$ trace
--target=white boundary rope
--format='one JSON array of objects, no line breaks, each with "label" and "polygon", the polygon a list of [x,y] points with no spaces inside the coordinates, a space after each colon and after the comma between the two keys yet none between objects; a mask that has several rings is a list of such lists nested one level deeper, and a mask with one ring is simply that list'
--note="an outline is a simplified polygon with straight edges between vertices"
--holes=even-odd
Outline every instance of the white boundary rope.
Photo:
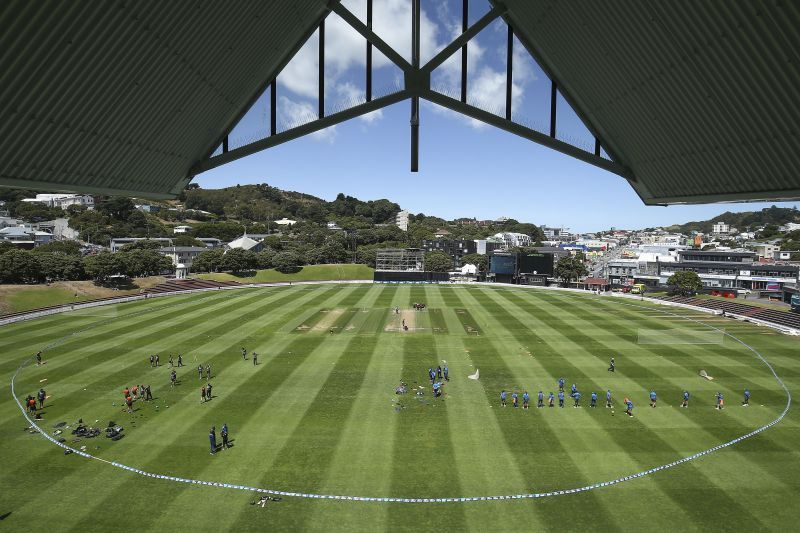
[{"label": "white boundary rope", "polygon": [[[669,463],[611,480],[575,488],[546,492],[488,496],[428,498],[378,497],[320,494],[286,491],[211,481],[198,480],[160,474],[149,472],[114,461],[104,459],[71,447],[58,441],[41,428],[30,418],[17,397],[15,390],[15,379],[22,369],[33,361],[33,357],[26,360],[16,369],[11,381],[11,392],[24,417],[37,432],[57,446],[88,459],[93,459],[130,472],[146,477],[182,483],[262,493],[279,496],[318,499],[371,502],[414,503],[445,503],[525,499],[535,499],[584,492],[610,486],[656,473],[688,462],[710,454],[752,437],[772,427],[782,421],[791,407],[791,393],[770,363],[755,349],[733,335],[692,317],[688,317],[667,311],[659,310],[703,325],[709,328],[720,331],[749,350],[765,364],[787,396],[787,403],[782,413],[773,421],[739,437],[708,449]],[[122,317],[117,317],[93,325],[68,335],[48,345],[45,349],[52,347],[69,337]],[[622,305],[652,310],[652,307],[615,301]]]}]

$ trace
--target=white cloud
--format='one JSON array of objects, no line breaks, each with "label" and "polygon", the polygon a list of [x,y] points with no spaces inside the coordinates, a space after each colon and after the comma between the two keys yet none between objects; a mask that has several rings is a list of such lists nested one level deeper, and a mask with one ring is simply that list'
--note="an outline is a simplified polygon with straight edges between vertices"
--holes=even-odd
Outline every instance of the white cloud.
[{"label": "white cloud", "polygon": [[[278,104],[278,117],[280,121],[284,126],[282,129],[290,129],[313,121],[317,119],[317,113],[315,108],[308,102],[298,102],[284,96],[280,96]],[[333,143],[338,133],[335,126],[332,126],[310,134],[312,138]]]}]

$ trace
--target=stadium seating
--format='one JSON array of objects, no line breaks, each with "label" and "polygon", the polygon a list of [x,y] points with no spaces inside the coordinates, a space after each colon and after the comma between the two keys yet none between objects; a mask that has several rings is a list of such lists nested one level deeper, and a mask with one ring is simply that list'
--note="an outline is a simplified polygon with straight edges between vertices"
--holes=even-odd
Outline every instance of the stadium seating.
[{"label": "stadium seating", "polygon": [[169,280],[163,283],[150,288],[145,291],[148,294],[153,294],[193,290],[204,289],[211,289],[234,286],[239,286],[240,284],[234,281],[223,281],[219,282],[215,281],[198,279],[177,279],[173,280]]},{"label": "stadium seating", "polygon": [[662,300],[691,305],[708,309],[722,310],[728,313],[764,321],[791,328],[800,329],[800,314],[776,310],[750,305],[718,300],[700,299],[699,298],[676,296],[661,297]]}]

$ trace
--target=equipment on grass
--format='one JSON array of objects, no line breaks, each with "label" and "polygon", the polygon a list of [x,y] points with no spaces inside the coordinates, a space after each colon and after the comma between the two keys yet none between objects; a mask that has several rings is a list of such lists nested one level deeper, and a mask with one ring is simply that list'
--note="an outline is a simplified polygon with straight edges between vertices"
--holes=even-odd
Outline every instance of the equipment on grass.
[{"label": "equipment on grass", "polygon": [[699,375],[704,378],[710,381],[710,380],[714,380],[714,378],[708,375],[706,371],[704,370],[700,370]]},{"label": "equipment on grass", "polygon": [[468,378],[474,380],[478,380],[479,378],[479,369],[476,369],[476,371],[474,374],[468,375]]}]

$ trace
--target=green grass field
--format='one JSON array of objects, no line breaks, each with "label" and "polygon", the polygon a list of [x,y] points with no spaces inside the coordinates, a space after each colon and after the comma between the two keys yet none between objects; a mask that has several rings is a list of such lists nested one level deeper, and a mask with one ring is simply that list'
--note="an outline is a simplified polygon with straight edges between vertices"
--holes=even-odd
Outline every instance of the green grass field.
[{"label": "green grass field", "polygon": [[369,280],[373,278],[374,269],[362,264],[328,264],[323,265],[311,265],[305,266],[296,273],[284,274],[273,269],[259,270],[251,274],[235,275],[227,273],[220,273],[198,274],[197,278],[219,281],[237,281],[241,283],[264,283],[277,282],[300,281],[357,280]]},{"label": "green grass field", "polygon": [[[0,529],[11,531],[107,530],[125,524],[139,531],[238,530],[399,530],[418,531],[593,530],[792,530],[794,499],[800,488],[800,418],[793,409],[781,423],[747,440],[667,470],[596,490],[536,499],[442,503],[395,503],[285,498],[264,507],[250,505],[255,493],[144,477],[109,465],[111,460],[156,474],[305,493],[382,497],[425,498],[507,495],[575,488],[619,478],[674,461],[734,439],[776,419],[786,406],[786,395],[763,363],[735,339],[719,337],[717,344],[685,344],[701,337],[702,325],[671,314],[678,312],[725,330],[763,353],[793,392],[800,386],[800,340],[742,322],[616,298],[509,288],[441,286],[382,286],[366,284],[280,287],[210,292],[94,308],[0,327],[0,377],[7,391],[0,400]],[[22,397],[44,386],[49,396],[41,427],[51,433],[56,423],[83,421],[105,427],[110,419],[124,426],[126,437],[116,443],[102,437],[67,443],[102,460],[69,455],[40,435],[24,431],[27,423],[9,392],[12,375],[22,361],[46,346],[44,366],[25,366],[16,379],[16,393]],[[535,393],[554,391],[561,375],[583,393],[583,408],[535,408]],[[136,403],[133,415],[122,412],[122,388],[138,383],[151,384],[156,400]],[[426,371],[446,361],[451,374],[442,398],[432,398]],[[234,447],[209,455],[208,428],[228,423]],[[499,407],[499,391],[530,391],[534,405],[530,410]],[[212,363],[214,399],[201,404],[197,364]],[[181,353],[184,359],[176,389],[169,388],[167,355]],[[655,331],[670,344],[638,344],[639,334]],[[626,417],[619,405],[626,394],[635,402],[634,418]],[[259,366],[241,359],[240,347],[259,352]],[[601,405],[607,387],[614,393],[615,414]],[[724,392],[727,406],[722,412],[713,408],[715,391]],[[683,388],[693,393],[689,410],[678,408]],[[745,386],[754,393],[750,408],[739,405]],[[659,408],[647,407],[650,388],[659,392]],[[598,409],[588,408],[590,391],[601,394]],[[401,379],[413,389],[406,395],[393,394]],[[147,357],[159,352],[162,368],[151,369]],[[607,371],[610,356],[616,356],[617,373]],[[413,302],[426,302],[426,311],[411,311]],[[701,368],[716,379],[710,382],[697,376]],[[480,380],[466,379],[479,367]]]}]

